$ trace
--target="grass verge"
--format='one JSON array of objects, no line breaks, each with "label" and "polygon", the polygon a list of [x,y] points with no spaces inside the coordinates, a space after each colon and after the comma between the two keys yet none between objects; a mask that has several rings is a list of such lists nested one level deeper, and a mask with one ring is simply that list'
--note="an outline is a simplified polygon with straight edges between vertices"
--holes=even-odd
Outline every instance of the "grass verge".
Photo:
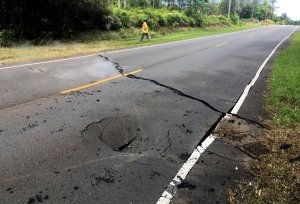
[{"label": "grass verge", "polygon": [[266,131],[258,140],[263,144],[267,146],[271,153],[260,156],[260,161],[253,162],[251,166],[251,170],[254,176],[254,180],[249,183],[240,183],[240,193],[231,193],[230,199],[231,203],[264,203],[293,204],[300,203],[300,112],[300,32],[296,32],[293,36],[291,43],[288,48],[284,50],[274,62],[272,75],[268,82],[269,86],[270,92],[266,99],[267,105],[267,109],[271,112],[274,117],[273,121],[266,122],[272,129]]},{"label": "grass verge", "polygon": [[270,88],[272,93],[267,99],[267,103],[270,110],[274,115],[275,122],[285,127],[289,127],[300,124],[300,32],[296,32],[293,37],[291,44],[287,49],[283,51],[281,55],[275,60],[274,65],[274,69],[273,74],[269,82]]},{"label": "grass verge", "polygon": [[62,42],[54,41],[49,44],[40,46],[34,45],[30,43],[24,43],[7,48],[0,47],[0,64],[12,63],[55,58],[83,54],[100,52],[134,47],[157,44],[163,43],[183,40],[220,34],[239,31],[260,26],[257,24],[249,24],[251,25],[234,26],[227,28],[216,28],[206,29],[188,28],[175,31],[171,33],[169,30],[153,33],[151,41],[139,42],[139,30],[128,30],[120,33],[114,32],[97,32],[85,34],[76,37],[72,40],[67,42]]}]

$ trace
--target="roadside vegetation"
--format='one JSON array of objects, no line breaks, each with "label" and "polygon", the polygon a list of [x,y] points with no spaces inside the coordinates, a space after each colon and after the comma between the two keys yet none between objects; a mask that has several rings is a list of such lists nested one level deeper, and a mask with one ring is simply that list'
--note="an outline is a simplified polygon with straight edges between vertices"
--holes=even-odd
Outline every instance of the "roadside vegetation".
[{"label": "roadside vegetation", "polygon": [[86,53],[94,53],[141,46],[157,44],[170,42],[189,39],[193,38],[225,33],[238,31],[253,28],[259,25],[250,23],[240,26],[235,26],[223,28],[209,28],[205,29],[197,28],[164,28],[156,32],[150,31],[151,40],[149,41],[139,42],[140,35],[140,31],[135,28],[121,30],[117,32],[97,31],[93,31],[78,35],[76,38],[70,41],[52,41],[49,43],[42,45],[35,45],[29,42],[22,42],[10,47],[0,47],[0,63],[4,64],[11,63],[29,61],[39,59],[45,59],[69,56]]},{"label": "roadside vegetation", "polygon": [[[0,64],[15,62],[21,62],[30,60],[62,57],[79,54],[92,53],[130,47],[174,41],[246,29],[263,24],[283,24],[294,23],[284,14],[278,17],[274,13],[274,6],[277,0],[248,0],[233,0],[228,14],[229,0],[222,0],[218,1],[210,0],[122,0],[71,0],[47,1],[33,0],[27,1],[15,0],[5,1],[0,5],[0,12],[2,16],[0,20]],[[141,44],[139,40],[142,20],[146,20],[150,27],[152,40]]]},{"label": "roadside vegetation", "polygon": [[282,52],[278,58],[274,62],[273,72],[268,84],[270,92],[266,99],[267,108],[273,116],[273,120],[265,122],[271,129],[266,131],[264,135],[259,138],[260,142],[270,150],[270,153],[260,156],[260,160],[252,163],[251,169],[256,178],[250,183],[240,183],[241,191],[237,194],[232,194],[231,203],[264,203],[293,204],[300,203],[300,79],[300,32],[296,32],[293,37],[290,46]]}]

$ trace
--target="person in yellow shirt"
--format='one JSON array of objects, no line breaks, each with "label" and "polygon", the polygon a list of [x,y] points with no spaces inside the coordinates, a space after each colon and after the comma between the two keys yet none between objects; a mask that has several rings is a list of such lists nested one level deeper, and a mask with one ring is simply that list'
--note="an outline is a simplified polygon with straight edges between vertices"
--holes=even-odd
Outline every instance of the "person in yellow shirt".
[{"label": "person in yellow shirt", "polygon": [[147,21],[143,20],[142,29],[141,27],[142,33],[142,35],[140,41],[142,42],[145,36],[146,36],[148,40],[150,40],[149,37],[149,27],[146,22]]}]

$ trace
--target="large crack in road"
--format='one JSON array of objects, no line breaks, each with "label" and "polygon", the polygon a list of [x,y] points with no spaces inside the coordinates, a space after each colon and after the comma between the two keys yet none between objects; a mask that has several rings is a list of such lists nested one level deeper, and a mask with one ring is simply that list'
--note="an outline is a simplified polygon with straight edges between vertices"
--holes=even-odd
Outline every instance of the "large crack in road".
[{"label": "large crack in road", "polygon": [[140,77],[137,76],[132,74],[126,75],[124,74],[124,70],[120,64],[120,63],[114,61],[107,57],[103,55],[97,55],[100,57],[113,64],[115,69],[117,69],[118,72],[125,77],[132,79],[147,81],[148,81],[156,85],[167,89],[180,96],[191,99],[197,101],[201,103],[212,110],[218,113],[220,113],[224,116],[227,114],[229,114],[239,118],[256,124],[264,128],[265,126],[262,124],[256,121],[242,117],[237,114],[234,114],[230,113],[234,107],[238,100],[234,101],[229,101],[233,103],[232,107],[230,108],[228,112],[225,112],[221,111],[203,99],[200,99],[193,96],[187,94],[175,88],[161,83],[156,80]]},{"label": "large crack in road", "polygon": [[[200,141],[198,145],[201,145],[203,141],[213,133],[222,120],[226,115],[238,118],[238,119],[246,121],[246,122],[260,126],[260,128],[265,128],[265,126],[259,122],[249,119],[240,116],[236,114],[232,114],[231,112],[237,102],[238,101],[234,101],[232,106],[229,110],[228,112],[224,112],[218,109],[206,101],[187,94],[173,87],[161,83],[156,80],[140,77],[132,74],[126,75],[124,74],[124,70],[120,64],[120,63],[116,62],[109,58],[103,55],[98,56],[113,64],[115,69],[122,75],[127,78],[132,79],[146,81],[150,82],[160,87],[162,87],[171,91],[177,95],[193,100],[199,102],[210,109],[211,110],[221,114],[216,121],[206,133],[202,139]],[[247,152],[243,152],[246,153],[247,155]],[[242,149],[239,150],[242,151]]]},{"label": "large crack in road", "polygon": [[[85,129],[81,132],[81,136],[84,138],[84,142],[88,144],[85,146],[94,147],[94,149],[99,149],[98,146],[104,145],[108,146],[112,150],[118,152],[130,152],[134,153],[134,147],[138,137],[141,141],[141,136],[139,132],[140,129],[137,125],[133,118],[129,116],[122,116],[120,117],[115,117],[105,118],[97,122],[92,123],[87,125]],[[132,74],[128,75],[124,75],[124,70],[121,65],[117,62],[115,62],[107,57],[99,54],[100,57],[113,64],[115,69],[122,75],[130,79],[146,81],[150,82],[155,85],[169,90],[175,94],[195,101],[199,102],[213,111],[220,114],[215,122],[201,139],[198,143],[197,146],[202,144],[211,134],[214,134],[218,126],[221,124],[224,117],[227,116],[235,117],[240,120],[243,120],[249,123],[257,125],[264,129],[264,126],[258,122],[249,119],[243,118],[235,114],[229,114],[219,110],[215,107],[210,104],[206,101],[187,94],[175,88],[161,83],[155,80],[141,77]],[[171,147],[170,130],[167,133],[166,141],[167,145],[163,147],[162,151],[160,155],[164,154]],[[237,145],[236,144],[236,148],[253,158],[253,155],[244,149]],[[227,111],[230,113],[233,108],[235,104]],[[110,126],[114,123],[114,127]],[[181,130],[180,126],[177,127]]]},{"label": "large crack in road", "polygon": [[225,113],[219,110],[204,100],[203,99],[199,99],[195,97],[189,95],[175,88],[161,83],[155,80],[141,77],[131,74],[127,75],[124,75],[124,70],[120,64],[116,62],[115,62],[107,57],[102,55],[98,55],[102,58],[114,64],[115,68],[119,71],[120,74],[128,78],[133,79],[139,80],[148,81],[156,85],[167,89],[180,96],[194,100],[200,102],[207,107],[216,112],[223,114],[225,114]]},{"label": "large crack in road", "polygon": [[[193,96],[187,94],[175,88],[161,83],[156,80],[140,77],[137,76],[132,74],[126,75],[124,75],[124,70],[120,64],[120,63],[114,61],[107,57],[103,55],[97,55],[100,57],[113,64],[115,68],[119,73],[125,77],[132,79],[147,81],[148,81],[156,85],[167,89],[180,96],[191,99],[197,101],[201,103],[212,110],[218,113],[220,113],[224,116],[228,114],[229,114],[249,122],[254,123],[264,128],[265,126],[257,121],[256,121],[242,117],[237,114],[234,114],[230,112],[233,110],[233,109],[238,100],[238,99],[235,101],[231,101],[233,104],[231,108],[230,108],[228,112],[225,112],[221,111],[213,106],[203,99],[200,99]],[[220,118],[219,121],[220,122],[222,118]]]}]

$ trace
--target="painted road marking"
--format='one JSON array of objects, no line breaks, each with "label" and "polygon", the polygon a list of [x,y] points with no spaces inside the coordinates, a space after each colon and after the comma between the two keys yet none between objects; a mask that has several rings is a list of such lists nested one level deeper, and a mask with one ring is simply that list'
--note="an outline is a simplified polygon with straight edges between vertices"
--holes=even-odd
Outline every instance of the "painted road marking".
[{"label": "painted road marking", "polygon": [[179,171],[173,179],[158,201],[157,204],[169,204],[171,201],[176,192],[177,188],[177,187],[187,176],[202,154],[211,144],[215,139],[215,136],[211,135],[202,143],[202,144],[195,149],[189,158],[183,165]]},{"label": "painted road marking", "polygon": [[215,47],[219,47],[224,46],[230,43],[227,42],[223,42],[225,43],[215,45]]},{"label": "painted road marking", "polygon": [[71,89],[60,92],[62,94],[66,94],[72,92],[77,91],[91,87],[105,82],[109,81],[126,76],[140,72],[144,71],[142,70],[144,69],[140,69],[123,75],[120,75],[122,74],[114,76],[98,81],[85,85]]},{"label": "painted road marking", "polygon": [[96,53],[97,54],[84,55],[76,57],[64,58],[65,59],[50,60],[41,62],[33,63],[29,63],[25,64],[8,66],[4,67],[0,67],[0,70],[10,69],[23,67],[30,66],[46,64],[54,63],[59,62],[67,61],[84,58],[93,57],[105,54],[117,53],[135,50],[148,48],[162,46],[172,44],[180,43],[185,42],[202,39],[205,38],[214,38],[222,36],[231,35],[238,33],[247,32],[252,30],[256,30],[263,29],[262,27],[258,27],[256,28],[252,28],[250,29],[233,32],[221,34],[214,35],[210,36],[206,36],[202,37],[183,40],[172,42],[164,43],[153,45],[143,46],[118,50],[113,51]]},{"label": "painted road marking", "polygon": [[[215,136],[211,135],[205,139],[202,143],[202,144],[197,147],[189,158],[186,163],[183,164],[183,165],[177,174],[174,178],[170,183],[166,190],[163,192],[161,196],[157,202],[157,204],[167,204],[171,203],[172,200],[175,195],[177,190],[177,186],[184,180],[193,167],[199,159],[203,152],[214,142],[215,138]],[[278,48],[281,44],[291,36],[297,29],[297,27],[295,27],[295,29],[285,38],[279,43],[267,58],[262,65],[258,70],[255,76],[251,81],[247,87],[245,89],[242,95],[234,107],[230,114],[226,114],[222,120],[229,117],[232,114],[237,114],[251,88],[256,82],[261,72],[267,63]]]}]

